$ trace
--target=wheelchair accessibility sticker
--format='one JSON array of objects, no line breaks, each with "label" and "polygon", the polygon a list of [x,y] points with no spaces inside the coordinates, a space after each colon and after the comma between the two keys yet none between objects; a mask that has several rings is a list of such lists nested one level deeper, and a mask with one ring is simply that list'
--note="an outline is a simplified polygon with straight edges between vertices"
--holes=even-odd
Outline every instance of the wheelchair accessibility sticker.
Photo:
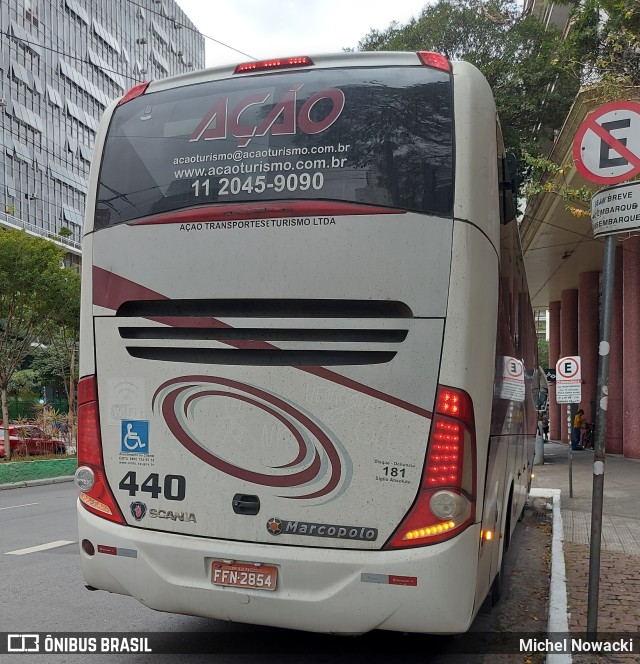
[{"label": "wheelchair accessibility sticker", "polygon": [[140,420],[121,420],[121,452],[126,453],[149,454],[149,422]]}]

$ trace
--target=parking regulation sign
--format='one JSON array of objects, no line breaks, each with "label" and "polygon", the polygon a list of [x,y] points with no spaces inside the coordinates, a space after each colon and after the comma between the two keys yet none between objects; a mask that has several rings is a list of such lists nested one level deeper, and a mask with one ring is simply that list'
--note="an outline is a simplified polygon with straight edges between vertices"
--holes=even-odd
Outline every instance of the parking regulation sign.
[{"label": "parking regulation sign", "polygon": [[559,359],[556,365],[556,399],[557,403],[580,403],[581,399],[581,387],[582,383],[581,374],[581,364],[579,356],[570,356]]},{"label": "parking regulation sign", "polygon": [[640,180],[611,187],[604,188],[592,196],[591,205],[591,218],[594,237],[622,232],[630,232],[640,229]]},{"label": "parking regulation sign", "polygon": [[573,154],[577,169],[583,177],[592,182],[607,185],[613,185],[634,178],[640,171],[640,103],[632,101],[619,101],[603,105],[588,115],[577,131],[573,145]]}]

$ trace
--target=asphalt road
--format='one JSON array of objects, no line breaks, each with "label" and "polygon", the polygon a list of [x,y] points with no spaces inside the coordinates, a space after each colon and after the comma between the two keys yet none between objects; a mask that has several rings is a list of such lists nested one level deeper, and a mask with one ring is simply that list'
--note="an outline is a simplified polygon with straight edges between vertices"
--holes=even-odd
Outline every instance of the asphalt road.
[{"label": "asphalt road", "polygon": [[[211,641],[213,654],[201,655],[120,654],[100,655],[74,654],[8,655],[6,661],[27,664],[34,662],[67,664],[99,660],[110,663],[163,662],[319,662],[326,663],[339,662],[360,663],[406,661],[418,649],[424,651],[420,661],[459,663],[499,661],[495,656],[446,655],[454,637],[419,637],[383,632],[357,637],[334,637],[228,623],[214,620],[160,613],[144,607],[133,598],[86,590],[80,568],[76,519],[76,491],[72,482],[0,491],[0,600],[1,632],[58,634],[83,632],[120,633],[142,636],[147,632],[164,633],[170,646],[185,643],[195,632],[201,644]],[[545,536],[530,515],[518,526],[507,561],[509,576],[504,599],[490,615],[480,614],[473,629],[482,632],[516,631],[541,628],[535,615],[546,612],[544,592],[548,584],[543,567]],[[532,583],[540,585],[537,601]],[[526,581],[518,575],[527,572]]]}]

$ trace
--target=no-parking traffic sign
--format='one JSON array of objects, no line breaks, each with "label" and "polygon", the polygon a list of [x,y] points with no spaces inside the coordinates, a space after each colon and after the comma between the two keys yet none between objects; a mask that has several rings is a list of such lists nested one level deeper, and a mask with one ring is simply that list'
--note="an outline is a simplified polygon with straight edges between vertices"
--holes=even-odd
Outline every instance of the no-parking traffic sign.
[{"label": "no-parking traffic sign", "polygon": [[577,169],[587,180],[600,184],[613,185],[635,177],[640,171],[640,103],[632,101],[619,101],[603,105],[588,115],[579,128],[574,139],[573,154]]},{"label": "no-parking traffic sign", "polygon": [[581,399],[581,365],[579,356],[570,356],[559,359],[556,365],[556,399],[557,403],[580,403]]}]

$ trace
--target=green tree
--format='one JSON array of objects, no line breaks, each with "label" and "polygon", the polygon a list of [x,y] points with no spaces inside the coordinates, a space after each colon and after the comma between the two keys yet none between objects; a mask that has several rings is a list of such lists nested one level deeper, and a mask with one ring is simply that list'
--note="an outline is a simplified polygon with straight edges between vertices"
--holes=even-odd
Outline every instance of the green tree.
[{"label": "green tree", "polygon": [[[0,392],[5,441],[9,441],[8,432],[9,419],[8,406],[8,390],[9,382],[26,357],[33,352],[33,345],[48,334],[54,319],[67,304],[61,296],[60,289],[69,270],[62,266],[63,250],[42,238],[32,237],[20,230],[0,230]],[[5,458],[10,460],[11,452],[9,444],[5,446]]]},{"label": "green tree", "polygon": [[[403,26],[393,23],[384,31],[373,30],[357,45],[362,50],[427,50],[439,52],[454,60],[461,59],[476,65],[485,76],[492,88],[501,122],[507,148],[518,157],[520,182],[530,168],[521,158],[522,153],[537,153],[543,140],[552,138],[553,131],[561,126],[580,84],[580,72],[576,72],[574,61],[566,57],[566,45],[559,30],[551,26],[545,27],[536,17],[522,14],[519,3],[508,0],[439,0],[424,8],[419,16]],[[576,45],[573,52],[577,54],[580,47]]]},{"label": "green tree", "polygon": [[[597,92],[597,102],[601,104],[622,99],[637,99],[640,82],[640,2],[636,0],[567,0],[565,4],[571,5],[571,28],[566,41],[566,51],[567,60],[584,84]],[[590,203],[594,188],[587,186],[573,187],[570,183],[575,171],[573,162],[558,165],[536,152],[523,155],[529,167],[529,179],[524,190],[527,196],[550,193],[562,199],[567,210],[576,217],[590,216]]]},{"label": "green tree", "polygon": [[46,385],[58,390],[64,390],[66,384],[68,372],[66,368],[67,363],[65,350],[63,346],[54,335],[54,339],[48,338],[45,345],[43,342],[34,353],[30,366],[36,378],[36,382],[40,385]]},{"label": "green tree", "polygon": [[568,182],[575,167],[574,163],[558,164],[544,157],[525,154],[524,159],[530,167],[530,176],[524,187],[524,193],[527,198],[537,194],[551,193],[563,200],[565,209],[575,217],[584,217],[590,215],[590,202],[593,191],[591,187],[584,185],[573,187]]},{"label": "green tree", "polygon": [[80,309],[80,275],[72,268],[59,271],[56,275],[56,285],[54,298],[51,303],[52,307],[48,325],[43,332],[43,344],[34,358],[32,368],[38,370],[44,382],[59,383],[63,385],[68,403],[68,424],[71,440],[75,440],[75,427],[77,411],[76,388],[78,373],[78,360]]},{"label": "green tree", "polygon": [[39,384],[44,384],[63,389],[67,398],[68,405],[67,422],[71,436],[74,435],[77,411],[76,390],[78,371],[78,337],[79,325],[67,325],[56,328],[46,337],[46,344],[42,344],[35,353],[31,364],[31,368],[36,376]]},{"label": "green tree", "polygon": [[640,3],[636,0],[567,0],[567,4],[572,5],[571,20],[571,30],[567,39],[570,55],[582,74],[583,85],[597,84],[607,89],[609,101],[622,98],[630,88],[640,85]]},{"label": "green tree", "polygon": [[537,337],[538,353],[538,364],[543,368],[549,368],[549,342],[545,339],[541,337]]},{"label": "green tree", "polygon": [[15,372],[12,376],[8,384],[8,396],[16,398],[35,398],[37,392],[39,376],[33,369],[23,369]]}]

